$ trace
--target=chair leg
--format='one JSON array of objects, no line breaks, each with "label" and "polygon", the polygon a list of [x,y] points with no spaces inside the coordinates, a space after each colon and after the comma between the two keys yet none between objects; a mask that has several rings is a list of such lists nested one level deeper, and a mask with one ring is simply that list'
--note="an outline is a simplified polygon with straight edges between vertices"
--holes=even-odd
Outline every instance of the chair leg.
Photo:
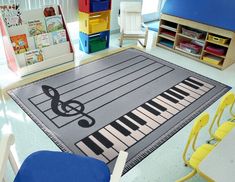
[{"label": "chair leg", "polygon": [[119,46],[122,47],[124,35],[124,33],[122,31],[120,38],[120,42]]},{"label": "chair leg", "polygon": [[145,35],[144,43],[144,47],[148,46],[147,45],[148,37],[148,27],[147,27]]},{"label": "chair leg", "polygon": [[175,182],[184,182],[189,179],[193,177],[197,172],[195,169],[188,174],[180,179],[179,179]]}]

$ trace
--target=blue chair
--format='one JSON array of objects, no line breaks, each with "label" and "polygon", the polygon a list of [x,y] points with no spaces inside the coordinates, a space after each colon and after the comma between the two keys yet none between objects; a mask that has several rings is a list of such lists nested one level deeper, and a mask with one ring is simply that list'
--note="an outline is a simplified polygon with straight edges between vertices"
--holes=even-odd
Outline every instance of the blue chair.
[{"label": "blue chair", "polygon": [[102,161],[89,157],[85,157],[69,153],[62,152],[48,151],[41,151],[35,152],[31,154],[25,159],[20,168],[19,168],[11,151],[11,147],[14,143],[14,136],[11,134],[6,134],[1,141],[0,146],[0,182],[4,181],[4,177],[6,168],[7,161],[8,159],[16,175],[14,182],[110,182],[119,182],[124,168],[127,157],[127,152],[122,151],[120,152],[115,166],[111,176],[109,169],[106,164]]}]

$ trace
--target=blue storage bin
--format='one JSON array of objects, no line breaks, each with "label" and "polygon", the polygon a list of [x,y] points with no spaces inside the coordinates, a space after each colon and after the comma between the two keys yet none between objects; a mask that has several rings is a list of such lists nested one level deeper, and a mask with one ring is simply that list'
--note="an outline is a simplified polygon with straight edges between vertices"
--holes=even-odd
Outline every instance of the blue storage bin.
[{"label": "blue storage bin", "polygon": [[[97,33],[88,35],[82,32],[79,33],[80,36],[79,45],[80,50],[85,52],[89,54],[90,53],[91,53],[105,49],[109,47],[110,31],[105,31],[103,32]],[[95,45],[96,44],[98,45]]]},{"label": "blue storage bin", "polygon": [[111,9],[111,1],[109,0],[91,0],[90,8],[90,12],[94,12],[103,11]]}]

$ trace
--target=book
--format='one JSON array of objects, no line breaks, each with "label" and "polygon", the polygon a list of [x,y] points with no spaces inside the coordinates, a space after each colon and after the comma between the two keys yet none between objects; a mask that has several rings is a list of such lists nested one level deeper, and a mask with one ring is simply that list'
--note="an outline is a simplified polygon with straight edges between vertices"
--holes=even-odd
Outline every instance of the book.
[{"label": "book", "polygon": [[18,4],[13,4],[11,5],[1,5],[0,8],[0,12],[2,15],[6,25],[8,26],[6,27],[19,26],[17,25],[22,25],[22,16],[21,18],[22,13],[20,9],[20,5]]},{"label": "book", "polygon": [[47,7],[45,8],[44,9],[44,15],[45,17],[54,16],[56,15],[54,7]]},{"label": "book", "polygon": [[55,15],[57,16],[53,16],[45,17],[45,21],[48,33],[49,32],[57,31],[64,28],[63,25],[63,23],[61,15]]},{"label": "book", "polygon": [[44,33],[46,33],[45,22],[41,20],[37,19],[36,20],[28,21],[28,27],[30,36],[34,36]]},{"label": "book", "polygon": [[45,47],[50,46],[50,41],[49,37],[47,33],[43,33],[43,34],[36,35],[34,38],[35,44],[37,48],[41,48]]},{"label": "book", "polygon": [[11,36],[10,39],[14,50],[16,54],[24,53],[25,52],[29,50],[28,42],[27,39],[26,34],[23,34],[19,35]]},{"label": "book", "polygon": [[36,50],[32,50],[25,53],[25,56],[26,66],[34,64],[40,62],[44,61],[44,58],[41,50],[39,49],[34,49]]},{"label": "book", "polygon": [[52,32],[51,33],[53,44],[57,44],[62,43],[67,41],[65,29],[63,29],[58,31]]}]

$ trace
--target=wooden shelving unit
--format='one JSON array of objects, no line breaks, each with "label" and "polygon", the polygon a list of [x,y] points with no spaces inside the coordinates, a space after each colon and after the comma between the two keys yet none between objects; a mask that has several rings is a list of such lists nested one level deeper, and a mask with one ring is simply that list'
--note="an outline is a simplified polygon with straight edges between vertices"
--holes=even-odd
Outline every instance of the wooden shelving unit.
[{"label": "wooden shelving unit", "polygon": [[[235,32],[230,31],[215,27],[192,21],[164,14],[162,14],[161,17],[156,45],[162,47],[180,54],[191,58],[195,60],[217,68],[222,70],[226,68],[235,62],[235,53],[234,49],[235,45]],[[184,47],[185,44],[189,44],[193,47]],[[213,48],[215,51],[208,51],[208,48]],[[223,51],[222,54],[217,54],[216,51]]]}]

